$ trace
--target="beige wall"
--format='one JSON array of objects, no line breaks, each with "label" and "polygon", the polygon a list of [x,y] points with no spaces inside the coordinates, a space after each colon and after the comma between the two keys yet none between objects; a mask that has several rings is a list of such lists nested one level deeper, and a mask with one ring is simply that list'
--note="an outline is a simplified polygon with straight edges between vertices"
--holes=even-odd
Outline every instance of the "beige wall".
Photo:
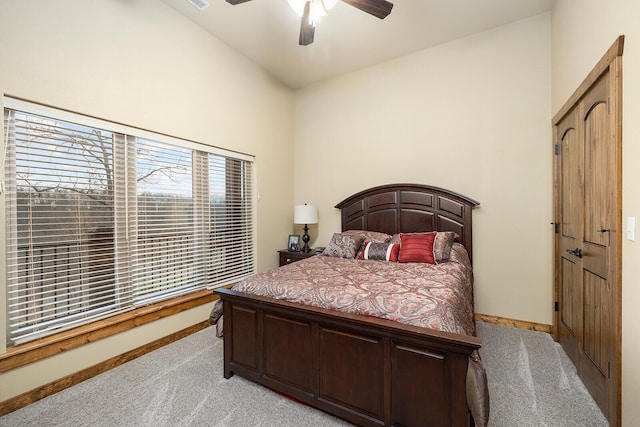
[{"label": "beige wall", "polygon": [[550,15],[546,14],[465,38],[300,90],[295,93],[294,121],[295,203],[307,202],[319,205],[319,223],[312,236],[314,246],[326,246],[333,232],[340,231],[340,216],[335,204],[354,193],[372,186],[396,182],[424,183],[450,189],[479,201],[481,205],[474,213],[474,264],[476,312],[546,324],[552,323],[552,178],[550,90]]},{"label": "beige wall", "polygon": [[[118,122],[254,155],[256,159],[259,200],[257,204],[258,256],[260,271],[277,264],[276,250],[280,248],[291,229],[290,213],[281,206],[292,206],[292,92],[274,80],[252,63],[183,18],[161,2],[149,1],[80,1],[0,0],[0,92]],[[191,325],[207,319],[210,306],[205,306],[69,351],[0,376],[0,402],[7,399]],[[0,288],[0,354],[5,342],[5,292],[3,279]]]},{"label": "beige wall", "polygon": [[[551,117],[619,34],[627,34],[624,61],[624,135],[623,216],[640,216],[640,170],[631,162],[640,157],[640,89],[639,4],[634,0],[555,0],[552,13],[484,32],[297,91],[294,95],[242,57],[163,5],[148,1],[58,2],[0,0],[0,92],[112,120],[255,155],[258,180],[259,270],[276,265],[275,249],[283,247],[291,226],[293,204],[308,202],[320,207],[320,224],[312,227],[312,246],[325,245],[340,225],[335,204],[355,192],[371,186],[394,182],[426,183],[454,190],[482,202],[475,212],[474,244],[477,312],[551,324],[552,266]],[[0,375],[0,401],[206,319],[209,306],[198,308]],[[632,331],[639,321],[633,304],[640,299],[640,250],[636,242],[623,241],[623,421],[626,426],[639,422],[640,370],[633,361],[640,359],[640,341]],[[0,307],[4,308],[4,290],[0,284]],[[4,312],[0,319],[0,334],[4,334]]]},{"label": "beige wall", "polygon": [[[599,0],[555,0],[552,11],[552,109],[555,114],[619,35],[625,34],[625,44],[623,58],[623,199],[622,213],[624,230],[627,217],[640,217],[640,169],[635,163],[640,157],[640,3],[635,0],[620,0],[604,2]],[[640,425],[640,407],[637,402],[640,397],[640,368],[637,362],[640,358],[640,336],[637,331],[640,323],[640,315],[636,306],[640,299],[640,241],[627,241],[623,230],[620,231],[623,239],[622,276],[622,421],[625,426]],[[640,239],[640,234],[635,235]]]}]

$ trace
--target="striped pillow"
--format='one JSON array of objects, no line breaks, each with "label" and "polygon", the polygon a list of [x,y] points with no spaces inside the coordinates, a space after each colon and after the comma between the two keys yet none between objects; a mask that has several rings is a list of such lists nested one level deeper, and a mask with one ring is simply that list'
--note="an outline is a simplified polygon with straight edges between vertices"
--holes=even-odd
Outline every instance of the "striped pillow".
[{"label": "striped pillow", "polygon": [[364,249],[358,254],[358,259],[373,260],[380,260],[384,261],[397,262],[400,245],[396,244],[367,242],[363,245]]},{"label": "striped pillow", "polygon": [[[449,261],[451,251],[453,244],[459,237],[457,233],[450,231],[437,231],[433,248],[434,256],[436,263],[440,263]],[[394,234],[388,243],[393,243],[400,244],[400,234]]]},{"label": "striped pillow", "polygon": [[436,264],[433,250],[433,246],[436,235],[436,232],[430,232],[428,233],[406,234],[400,234],[400,245],[399,262],[403,263],[407,263],[411,262]]}]

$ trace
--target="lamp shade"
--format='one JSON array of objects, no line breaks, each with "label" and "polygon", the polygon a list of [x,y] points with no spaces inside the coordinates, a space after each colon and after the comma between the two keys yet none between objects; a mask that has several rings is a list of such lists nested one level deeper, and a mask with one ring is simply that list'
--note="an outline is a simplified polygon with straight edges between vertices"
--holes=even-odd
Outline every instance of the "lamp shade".
[{"label": "lamp shade", "polygon": [[296,205],[294,211],[294,224],[318,224],[318,215],[317,208],[312,205],[308,205]]}]

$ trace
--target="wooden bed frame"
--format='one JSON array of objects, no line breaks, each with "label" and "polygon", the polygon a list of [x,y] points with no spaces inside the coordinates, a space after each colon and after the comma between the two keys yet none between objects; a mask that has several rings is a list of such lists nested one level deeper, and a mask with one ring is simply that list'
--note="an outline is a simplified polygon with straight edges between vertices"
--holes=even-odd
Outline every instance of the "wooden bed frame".
[{"label": "wooden bed frame", "polygon": [[[479,338],[433,330],[367,316],[351,314],[242,293],[226,289],[217,289],[217,293],[224,302],[224,378],[237,374],[317,408],[359,425],[386,426],[462,426],[474,425],[468,409],[466,394],[466,375],[470,353],[480,347]],[[471,210],[478,202],[449,191],[424,185],[397,184],[375,187],[358,193],[335,205],[342,211],[342,230],[357,229],[379,231],[391,234],[400,232],[455,231],[471,257],[472,251]]]}]

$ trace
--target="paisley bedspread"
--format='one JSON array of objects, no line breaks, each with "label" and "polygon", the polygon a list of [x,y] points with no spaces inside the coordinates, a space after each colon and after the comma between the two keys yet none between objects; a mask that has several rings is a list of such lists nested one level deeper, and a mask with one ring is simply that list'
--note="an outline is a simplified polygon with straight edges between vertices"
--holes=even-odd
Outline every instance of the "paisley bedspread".
[{"label": "paisley bedspread", "polygon": [[247,278],[235,286],[233,290],[324,308],[388,319],[406,324],[466,335],[475,335],[475,328],[473,304],[473,278],[471,266],[467,253],[462,245],[454,244],[449,261],[438,265],[422,263],[401,263],[381,261],[347,259],[318,255]]},{"label": "paisley bedspread", "polygon": [[[449,261],[438,265],[423,263],[403,263],[369,260],[346,259],[321,255],[310,257],[245,279],[232,288],[236,291],[319,307],[387,319],[406,324],[466,335],[475,335],[475,327],[473,301],[473,274],[468,254],[462,245],[455,243]],[[476,350],[470,355],[466,381],[467,403],[477,426],[486,427],[489,417],[489,398],[486,374],[478,353]],[[212,323],[216,323],[222,312],[222,301],[218,300],[212,312]]]}]

